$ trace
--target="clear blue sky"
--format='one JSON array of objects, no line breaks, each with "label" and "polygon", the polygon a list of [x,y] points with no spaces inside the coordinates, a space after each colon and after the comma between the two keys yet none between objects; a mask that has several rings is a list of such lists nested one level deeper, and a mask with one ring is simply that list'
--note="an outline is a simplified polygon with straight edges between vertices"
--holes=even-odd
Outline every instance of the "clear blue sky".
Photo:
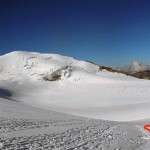
[{"label": "clear blue sky", "polygon": [[75,58],[85,60],[90,60],[103,65],[112,66],[119,66],[127,64],[133,60],[139,60],[150,65],[150,0],[0,0],[0,55],[1,55],[14,50],[24,50],[51,53],[57,53],[74,57]]}]

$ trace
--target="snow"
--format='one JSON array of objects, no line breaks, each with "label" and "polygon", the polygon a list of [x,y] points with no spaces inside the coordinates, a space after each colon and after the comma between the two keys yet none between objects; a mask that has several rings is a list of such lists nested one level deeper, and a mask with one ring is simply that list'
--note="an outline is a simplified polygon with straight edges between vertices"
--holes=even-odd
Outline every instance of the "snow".
[{"label": "snow", "polygon": [[5,99],[0,98],[0,107],[1,105],[0,114],[0,137],[1,149],[5,150],[18,149],[32,149],[30,150],[39,149],[52,149],[50,150],[58,149],[62,150],[67,149],[74,149],[81,150],[86,149],[97,150],[101,149],[105,150],[120,149],[126,150],[127,149],[131,149],[142,150],[140,149],[149,150],[150,145],[149,138],[149,134],[142,129],[143,125],[150,120],[146,120],[143,122],[126,123],[98,120],[78,117],[64,114],[42,109],[31,107],[22,103]]},{"label": "snow", "polygon": [[124,122],[124,123],[100,120],[91,119],[68,115],[48,110],[32,107],[19,102],[4,98],[0,98],[0,149],[4,150],[19,149],[32,149],[30,150],[39,149],[52,149],[50,150],[58,149],[62,150],[67,149],[74,149],[81,150],[86,149],[97,150],[101,149],[105,150],[120,149],[126,150],[127,149],[131,149],[142,150],[140,149],[149,150],[150,145],[149,138],[149,134],[142,129],[143,125],[150,120],[128,123]]},{"label": "snow", "polygon": [[[74,58],[63,56],[56,54],[44,54],[32,52],[17,51],[9,53],[0,57],[0,75],[1,73],[0,82],[0,96],[3,97],[21,102],[28,105],[39,108],[75,115],[86,117],[106,120],[119,121],[126,121],[146,119],[150,117],[148,115],[150,112],[150,102],[149,98],[150,92],[150,81],[137,79],[132,77],[127,76],[122,74],[109,72],[105,70],[100,70],[98,65],[93,64],[88,62],[75,60]],[[44,78],[51,80],[55,75],[59,75],[61,78],[56,81],[45,81]],[[1,94],[5,89],[9,91],[9,94]]]},{"label": "snow", "polygon": [[[141,80],[121,74],[109,72],[105,70],[99,70],[99,66],[86,62],[76,60],[70,57],[53,54],[43,54],[32,52],[17,51],[1,56],[0,57],[0,149],[4,150],[19,149],[28,149],[33,150],[38,149],[65,150],[63,149],[78,150],[88,149],[95,150],[118,150],[140,149],[149,150],[150,144],[150,137],[148,132],[143,130],[143,126],[149,122],[149,119],[150,107],[149,97],[150,93],[150,82],[146,80]],[[50,80],[57,75],[61,76],[55,81],[45,81],[45,77]]]}]

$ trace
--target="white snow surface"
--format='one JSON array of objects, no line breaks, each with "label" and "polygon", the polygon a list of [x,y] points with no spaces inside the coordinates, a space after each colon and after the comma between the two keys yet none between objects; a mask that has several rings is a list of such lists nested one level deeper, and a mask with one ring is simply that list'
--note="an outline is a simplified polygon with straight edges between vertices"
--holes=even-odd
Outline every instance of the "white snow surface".
[{"label": "white snow surface", "polygon": [[[93,118],[108,120],[121,121],[126,121],[146,119],[150,118],[149,116],[150,112],[150,81],[146,80],[138,79],[124,75],[125,74],[112,73],[105,70],[100,70],[98,66],[94,64],[87,62],[83,61],[79,61],[70,57],[58,55],[59,54],[44,54],[32,52],[16,51],[0,56],[0,97],[21,102],[31,106],[55,111],[70,114],[86,117]],[[54,74],[56,75],[60,75],[60,80],[56,81],[45,81],[44,77],[51,79]]]}]

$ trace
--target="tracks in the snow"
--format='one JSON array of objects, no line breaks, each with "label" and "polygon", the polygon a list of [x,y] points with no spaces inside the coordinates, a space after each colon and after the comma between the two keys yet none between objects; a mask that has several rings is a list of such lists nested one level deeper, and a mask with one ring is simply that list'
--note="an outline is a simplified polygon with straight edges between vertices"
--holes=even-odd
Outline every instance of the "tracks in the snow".
[{"label": "tracks in the snow", "polygon": [[[10,150],[14,149],[25,150],[29,149],[38,150],[46,149],[53,150],[53,149],[58,150],[101,150],[99,149],[106,150],[132,150],[137,149],[141,146],[144,145],[145,141],[143,138],[144,135],[137,129],[137,130],[127,125],[120,124],[109,122],[104,121],[88,120],[84,119],[78,120],[78,119],[63,121],[58,121],[54,120],[48,121],[28,120],[9,118],[0,118],[0,150]],[[19,131],[21,136],[16,136]]]}]

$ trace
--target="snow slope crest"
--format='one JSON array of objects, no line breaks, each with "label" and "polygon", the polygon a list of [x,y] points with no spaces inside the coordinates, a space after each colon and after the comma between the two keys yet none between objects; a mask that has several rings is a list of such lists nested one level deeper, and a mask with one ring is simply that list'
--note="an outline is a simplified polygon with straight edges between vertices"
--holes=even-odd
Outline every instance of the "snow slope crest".
[{"label": "snow slope crest", "polygon": [[99,71],[99,66],[92,64],[88,62],[75,60],[74,58],[69,57],[56,54],[44,54],[33,52],[20,51],[16,51],[0,56],[0,68],[1,78],[4,80],[12,80],[16,79],[16,75],[18,80],[26,79],[27,80],[40,80],[45,79],[52,80],[53,76],[59,76],[61,81],[62,80],[67,79],[74,81],[80,80],[81,78],[85,78],[85,74],[89,75],[95,73]]}]

